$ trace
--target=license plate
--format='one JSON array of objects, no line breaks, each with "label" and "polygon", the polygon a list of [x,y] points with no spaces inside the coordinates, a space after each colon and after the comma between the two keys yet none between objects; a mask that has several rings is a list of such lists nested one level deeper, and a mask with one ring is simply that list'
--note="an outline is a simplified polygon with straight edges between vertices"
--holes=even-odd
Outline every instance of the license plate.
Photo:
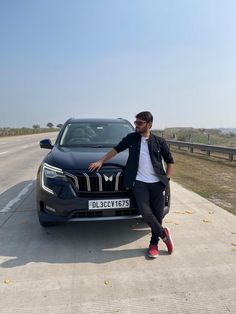
[{"label": "license plate", "polygon": [[130,206],[130,199],[107,199],[105,200],[89,200],[89,210],[100,209],[105,209],[122,208],[129,208]]}]

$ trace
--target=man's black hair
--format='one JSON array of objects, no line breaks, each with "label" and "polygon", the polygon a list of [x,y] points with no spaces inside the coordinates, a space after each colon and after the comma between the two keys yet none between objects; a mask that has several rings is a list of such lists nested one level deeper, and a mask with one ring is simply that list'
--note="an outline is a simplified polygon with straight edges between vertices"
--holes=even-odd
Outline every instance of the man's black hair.
[{"label": "man's black hair", "polygon": [[143,111],[143,112],[138,113],[135,117],[139,119],[148,122],[146,123],[153,122],[153,114],[152,116],[151,112],[147,111]]}]

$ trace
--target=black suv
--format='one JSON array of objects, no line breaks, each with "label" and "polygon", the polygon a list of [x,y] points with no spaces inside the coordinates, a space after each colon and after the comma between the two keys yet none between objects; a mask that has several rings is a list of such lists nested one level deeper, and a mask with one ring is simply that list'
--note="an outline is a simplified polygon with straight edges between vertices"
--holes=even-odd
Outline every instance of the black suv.
[{"label": "black suv", "polygon": [[[38,170],[37,177],[37,206],[39,221],[41,225],[45,227],[53,225],[59,222],[90,220],[110,220],[119,219],[142,218],[139,214],[131,191],[123,186],[123,172],[128,156],[128,150],[116,155],[111,161],[105,162],[99,172],[89,172],[88,167],[89,163],[93,162],[99,159],[129,133],[134,132],[134,128],[127,120],[119,118],[120,119],[69,119],[63,126],[58,135],[54,145],[47,139],[40,141],[40,148],[50,149],[50,151],[44,159]],[[170,196],[169,195],[169,187],[166,188],[166,199],[165,214],[169,211]]]}]

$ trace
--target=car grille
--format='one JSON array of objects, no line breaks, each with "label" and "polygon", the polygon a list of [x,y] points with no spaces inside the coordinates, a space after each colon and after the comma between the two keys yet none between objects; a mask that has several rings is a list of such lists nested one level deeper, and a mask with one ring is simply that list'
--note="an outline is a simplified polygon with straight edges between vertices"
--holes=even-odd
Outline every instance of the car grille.
[{"label": "car grille", "polygon": [[99,172],[95,173],[81,172],[72,174],[67,172],[65,174],[72,179],[79,192],[119,192],[126,191],[125,187],[123,185],[123,172],[121,171],[107,171],[105,172]]},{"label": "car grille", "polygon": [[105,217],[130,216],[139,215],[139,213],[137,209],[131,209],[127,210],[125,209],[123,210],[112,210],[108,212],[98,211],[77,211],[73,213],[70,217],[71,219],[76,218],[90,218]]},{"label": "car grille", "polygon": [[136,209],[130,209],[128,210],[116,210],[115,213],[116,216],[127,216],[138,215],[140,214],[138,210]]},{"label": "car grille", "polygon": [[88,218],[103,217],[103,215],[102,211],[80,211],[73,213],[73,215],[69,218]]}]

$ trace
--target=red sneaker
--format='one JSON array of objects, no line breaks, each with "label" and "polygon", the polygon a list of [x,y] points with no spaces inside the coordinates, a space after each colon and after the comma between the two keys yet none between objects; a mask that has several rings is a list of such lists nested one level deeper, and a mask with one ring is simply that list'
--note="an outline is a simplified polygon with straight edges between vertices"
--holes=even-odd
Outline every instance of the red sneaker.
[{"label": "red sneaker", "polygon": [[157,245],[153,244],[155,245],[150,244],[149,247],[148,251],[148,255],[150,258],[154,258],[158,257],[158,249]]},{"label": "red sneaker", "polygon": [[162,239],[165,244],[166,244],[169,254],[171,254],[172,253],[174,249],[174,245],[173,241],[171,237],[170,231],[168,227],[166,227],[164,228],[165,238]]}]

